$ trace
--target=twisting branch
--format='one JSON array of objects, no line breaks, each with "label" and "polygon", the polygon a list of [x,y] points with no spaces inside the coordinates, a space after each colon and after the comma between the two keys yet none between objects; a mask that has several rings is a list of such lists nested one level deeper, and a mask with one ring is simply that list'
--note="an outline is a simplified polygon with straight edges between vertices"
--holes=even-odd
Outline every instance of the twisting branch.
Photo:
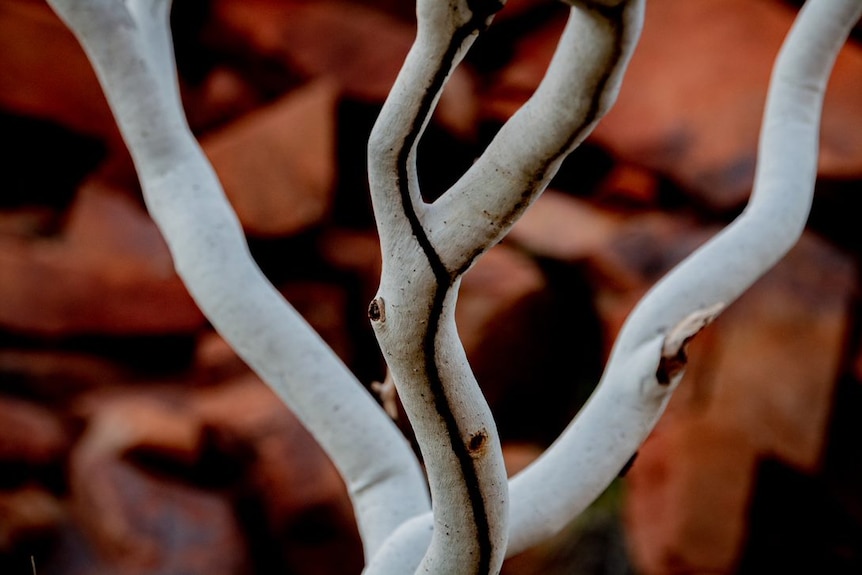
[{"label": "twisting branch", "polygon": [[[456,331],[454,311],[461,276],[479,255],[495,244],[550,181],[565,156],[583,140],[614,99],[641,26],[644,2],[636,0],[610,3],[576,2],[547,77],[535,95],[505,126],[469,172],[434,204],[425,204],[420,193],[415,161],[416,147],[451,70],[500,5],[490,2],[419,0],[417,38],[375,126],[369,144],[369,175],[383,254],[383,271],[379,290],[368,312],[427,465],[434,511],[430,545],[418,568],[419,573],[498,573],[507,548],[507,483],[494,422],[469,366]],[[377,567],[391,560],[384,556],[369,572],[409,572],[406,567]],[[393,541],[387,549],[404,558],[399,544]]]},{"label": "twisting branch", "polygon": [[168,22],[170,0],[50,0],[50,4],[78,37],[95,68],[136,165],[147,206],[169,245],[176,269],[201,309],[242,358],[272,387],[306,425],[336,464],[347,484],[355,509],[368,558],[398,525],[429,508],[424,477],[405,439],[351,373],[265,278],[251,258],[241,228],[212,169],[190,131],[181,106]]},{"label": "twisting branch", "polygon": [[[816,175],[820,116],[826,83],[836,56],[862,11],[859,0],[809,0],[786,40],[773,71],[761,135],[757,173],[751,201],[739,218],[660,281],[633,311],[620,333],[604,374],[592,397],[568,428],[543,456],[510,482],[511,507],[507,556],[515,555],[557,533],[593,501],[626,464],[653,427],[683,375],[686,343],[771,267],[796,243],[808,218]],[[411,573],[428,544],[433,527],[430,514],[410,520],[384,545],[368,572]],[[451,214],[428,217],[435,222],[437,233],[469,247],[452,248],[453,262],[471,253],[470,232],[451,231]],[[470,202],[486,189],[480,185],[465,187],[461,181],[429,211]],[[506,223],[489,217],[485,225],[479,224],[486,237],[495,237]],[[528,150],[538,136],[527,126],[520,136],[529,141]],[[481,159],[471,171],[481,170]],[[485,168],[484,177],[495,177]]]},{"label": "twisting branch", "polygon": [[434,244],[425,226],[426,208],[419,191],[415,163],[416,146],[450,73],[478,33],[502,5],[496,2],[420,0],[417,7],[418,27],[416,40],[374,127],[369,141],[369,176],[383,255],[383,270],[379,291],[369,308],[369,315],[426,463],[434,511],[434,530],[430,547],[419,569],[427,573],[499,573],[505,553],[507,530],[507,481],[500,445],[492,415],[468,365],[455,327],[454,314],[460,270],[450,268],[441,257],[441,246]]},{"label": "twisting branch", "polygon": [[746,290],[792,248],[803,231],[810,210],[817,170],[820,116],[825,89],[835,59],[862,10],[860,0],[809,0],[801,11],[782,48],[773,70],[761,133],[757,169],[752,196],[746,209],[733,223],[669,273],[640,302],[621,329],[598,389],[560,438],[540,459],[511,481],[513,531],[509,534],[511,555],[536,544],[581,512],[611,481],[652,429],[682,374],[685,340]]},{"label": "twisting branch", "polygon": [[643,22],[644,0],[633,0],[597,2],[592,0],[566,2],[573,6],[553,58],[541,83],[530,99],[507,121],[482,155],[458,182],[429,208],[428,227],[435,244],[442,247],[447,265],[454,269],[466,269],[478,255],[499,241],[534,200],[543,192],[563,161],[588,135],[615,102],[625,70],[639,38]]},{"label": "twisting branch", "polygon": [[566,0],[573,10],[547,75],[530,101],[503,127],[488,149],[456,184],[431,205],[422,200],[416,171],[415,150],[447,79],[477,35],[503,5],[501,0],[418,0],[418,36],[369,140],[369,173],[384,261],[380,288],[368,312],[427,464],[433,507],[432,515],[418,463],[404,440],[367,392],[268,282],[252,260],[241,229],[210,166],[190,132],[181,106],[168,24],[170,0],[48,0],[80,39],[96,70],[138,170],[148,208],[168,242],[178,272],[205,314],[248,364],[288,403],[333,459],[345,479],[355,507],[371,573],[498,573],[504,559],[549,537],[583,510],[613,479],[653,427],[683,374],[686,342],[794,246],[807,220],[816,175],[819,121],[826,84],[834,59],[862,10],[860,0],[808,0],[776,61],[766,108],[753,196],[744,214],[659,282],[634,310],[619,335],[603,377],[586,406],[546,454],[507,483],[495,424],[471,371],[456,332],[454,314],[460,278],[480,254],[497,242],[550,181],[565,156],[580,143],[613,102],[641,27],[644,0]]}]

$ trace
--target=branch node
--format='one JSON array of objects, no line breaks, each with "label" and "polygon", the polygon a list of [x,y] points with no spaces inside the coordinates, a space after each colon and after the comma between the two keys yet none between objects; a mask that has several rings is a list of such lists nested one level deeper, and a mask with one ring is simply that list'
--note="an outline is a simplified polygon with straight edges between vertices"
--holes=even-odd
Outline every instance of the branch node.
[{"label": "branch node", "polygon": [[479,456],[484,450],[488,437],[488,433],[486,429],[482,428],[471,436],[468,442],[468,450],[473,457]]},{"label": "branch node", "polygon": [[381,323],[385,322],[386,319],[385,306],[383,298],[378,296],[371,301],[368,308],[368,317],[372,322]]},{"label": "branch node", "polygon": [[675,326],[671,328],[665,337],[660,360],[656,373],[658,384],[666,386],[676,382],[682,375],[688,361],[687,352],[688,343],[703,329],[718,317],[725,307],[723,301],[713,305],[693,312],[683,319]]}]

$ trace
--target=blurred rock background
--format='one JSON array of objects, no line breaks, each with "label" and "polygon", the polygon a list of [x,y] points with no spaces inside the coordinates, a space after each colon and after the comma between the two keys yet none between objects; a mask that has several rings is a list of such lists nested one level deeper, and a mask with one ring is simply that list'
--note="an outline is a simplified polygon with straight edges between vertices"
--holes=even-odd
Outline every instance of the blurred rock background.
[{"label": "blurred rock background", "polygon": [[[0,0],[0,436],[0,574],[30,574],[32,556],[40,575],[351,574],[361,571],[361,549],[342,483],[310,436],[209,327],[172,270],[169,254],[143,206],[133,170],[92,71],[77,43],[41,0]],[[838,60],[825,107],[818,190],[809,229],[796,249],[695,341],[689,372],[666,414],[627,475],[555,541],[506,562],[505,575],[549,574],[862,573],[862,367],[858,307],[862,165],[862,32],[858,31]],[[512,470],[524,466],[560,432],[596,383],[614,336],[631,307],[660,276],[739,213],[750,194],[759,124],[770,67],[797,6],[780,0],[648,0],[646,28],[615,108],[503,243],[484,256],[464,280],[458,313],[464,344],[497,417]],[[413,37],[413,3],[390,0],[189,0],[176,2],[172,21],[187,113],[247,231],[253,254],[274,283],[366,383],[382,378],[383,368],[364,310],[376,287],[380,261],[365,181],[365,138]],[[566,17],[564,5],[546,0],[511,0],[453,78],[420,149],[420,175],[429,198],[445,190],[539,82]]]}]

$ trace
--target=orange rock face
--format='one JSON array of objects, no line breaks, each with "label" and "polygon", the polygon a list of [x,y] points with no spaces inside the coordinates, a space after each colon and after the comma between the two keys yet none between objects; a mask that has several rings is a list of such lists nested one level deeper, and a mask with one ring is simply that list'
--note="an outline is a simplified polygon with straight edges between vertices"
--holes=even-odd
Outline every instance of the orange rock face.
[{"label": "orange rock face", "polygon": [[[40,575],[308,573],[342,575],[361,572],[363,557],[349,500],[337,472],[313,438],[209,326],[173,269],[170,253],[144,206],[133,168],[91,68],[74,38],[41,0],[0,0],[0,386],[0,573],[30,573],[32,555]],[[862,468],[858,456],[862,369],[858,305],[858,195],[862,179],[862,56],[858,31],[839,56],[825,103],[814,218],[798,247],[691,343],[687,376],[625,478],[594,510],[547,544],[506,563],[505,575],[630,572],[657,575],[787,572],[862,573]],[[527,465],[584,404],[627,313],[659,278],[731,220],[751,193],[759,127],[772,62],[798,4],[776,0],[648,0],[644,32],[615,107],[501,244],[492,249],[463,277],[456,318],[466,352],[497,419],[512,469]],[[380,254],[365,178],[367,134],[414,38],[415,5],[391,0],[216,0],[174,4],[173,24],[183,99],[192,128],[212,162],[247,234],[251,253],[276,286],[365,384],[384,379],[385,367],[367,320],[367,305],[378,287]],[[418,150],[418,174],[428,197],[439,195],[540,82],[568,14],[566,2],[510,0],[452,77]]]}]

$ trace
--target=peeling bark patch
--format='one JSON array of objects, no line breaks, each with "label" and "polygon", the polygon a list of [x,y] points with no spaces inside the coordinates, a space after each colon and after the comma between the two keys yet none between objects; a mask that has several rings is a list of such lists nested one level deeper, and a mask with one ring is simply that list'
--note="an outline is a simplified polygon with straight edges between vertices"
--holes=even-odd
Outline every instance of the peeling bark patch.
[{"label": "peeling bark patch", "polygon": [[482,429],[471,436],[468,445],[468,449],[474,456],[483,452],[488,438],[487,430]]},{"label": "peeling bark patch", "polygon": [[690,342],[697,334],[718,317],[725,307],[723,301],[694,311],[680,321],[666,334],[656,374],[657,382],[662,385],[670,385],[674,380],[684,369],[688,361],[687,352],[687,347]]},{"label": "peeling bark patch", "polygon": [[383,297],[377,297],[370,302],[368,309],[368,317],[373,322],[385,322],[385,307]]},{"label": "peeling bark patch", "polygon": [[656,377],[659,384],[665,386],[670,385],[674,378],[684,370],[688,360],[685,345],[682,345],[674,355],[662,355],[656,372]]}]

